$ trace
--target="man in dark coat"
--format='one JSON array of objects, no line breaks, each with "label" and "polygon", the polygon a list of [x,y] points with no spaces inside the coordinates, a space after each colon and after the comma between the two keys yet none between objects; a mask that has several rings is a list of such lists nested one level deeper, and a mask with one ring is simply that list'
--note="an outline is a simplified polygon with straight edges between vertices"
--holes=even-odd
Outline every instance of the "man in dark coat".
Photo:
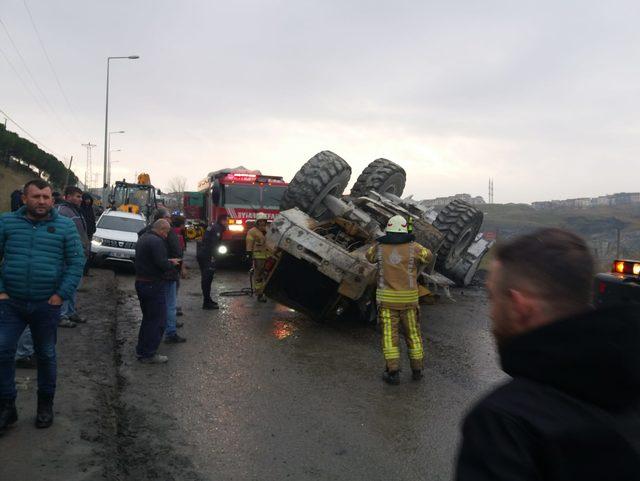
[{"label": "man in dark coat", "polygon": [[609,479],[628,481],[640,479],[640,336],[640,318],[637,308],[621,306],[595,312],[590,308],[593,264],[589,249],[582,239],[568,232],[557,229],[545,229],[499,246],[496,250],[487,286],[491,301],[492,330],[497,342],[502,369],[513,378],[477,403],[465,419],[456,479],[460,481],[509,480],[592,481]]},{"label": "man in dark coat", "polygon": [[201,287],[203,298],[203,309],[208,310],[220,309],[218,303],[211,298],[211,286],[214,276],[216,268],[214,253],[219,245],[228,220],[227,215],[221,215],[216,222],[209,225],[205,231],[202,241],[198,242],[197,247],[197,261],[200,269],[201,277]]},{"label": "man in dark coat", "polygon": [[80,207],[81,214],[85,221],[86,225],[86,229],[87,235],[90,241],[96,230],[96,219],[93,204],[94,204],[93,197],[86,192],[82,194],[82,203]]},{"label": "man in dark coat", "polygon": [[154,223],[149,231],[143,233],[136,244],[136,255],[135,260],[136,280],[135,285],[143,316],[139,332],[136,354],[141,363],[158,364],[166,363],[169,358],[156,353],[165,330],[167,315],[167,303],[166,294],[167,282],[164,276],[169,272],[173,271],[180,261],[176,258],[169,258],[165,240],[171,229],[169,222],[163,219],[159,219]]},{"label": "man in dark coat", "polygon": [[21,207],[24,205],[22,198],[23,193],[21,189],[17,189],[11,193],[11,210],[12,212],[16,211]]}]

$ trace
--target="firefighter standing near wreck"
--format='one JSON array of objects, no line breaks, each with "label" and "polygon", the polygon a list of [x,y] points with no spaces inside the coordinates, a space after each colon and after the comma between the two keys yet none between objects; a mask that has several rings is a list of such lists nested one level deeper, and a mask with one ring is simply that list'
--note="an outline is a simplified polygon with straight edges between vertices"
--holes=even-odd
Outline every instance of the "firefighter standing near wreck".
[{"label": "firefighter standing near wreck", "polygon": [[419,297],[417,280],[421,265],[429,264],[433,254],[414,240],[414,235],[409,232],[407,220],[397,214],[389,220],[385,229],[386,235],[377,239],[377,243],[369,249],[366,255],[368,261],[378,265],[376,300],[378,305],[378,318],[382,328],[382,344],[386,367],[383,377],[384,381],[390,384],[399,384],[400,351],[399,342],[399,326],[402,325],[408,350],[413,379],[417,381],[423,377],[423,363],[424,353],[419,319],[418,304]]},{"label": "firefighter standing near wreck", "polygon": [[266,298],[263,293],[264,285],[264,275],[265,263],[267,256],[266,242],[267,222],[267,214],[261,212],[256,215],[255,226],[248,231],[246,238],[246,252],[251,255],[253,266],[254,285],[258,302],[266,302]]}]

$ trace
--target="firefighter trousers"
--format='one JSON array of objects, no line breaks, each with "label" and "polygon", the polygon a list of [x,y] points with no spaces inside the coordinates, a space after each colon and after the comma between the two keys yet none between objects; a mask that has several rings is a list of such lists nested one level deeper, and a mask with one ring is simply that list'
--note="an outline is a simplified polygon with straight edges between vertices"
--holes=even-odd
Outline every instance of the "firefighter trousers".
[{"label": "firefighter trousers", "polygon": [[254,269],[253,277],[254,287],[255,293],[259,296],[263,294],[265,277],[265,259],[257,259],[253,258],[253,271]]},{"label": "firefighter trousers", "polygon": [[417,308],[411,308],[403,310],[398,310],[385,307],[379,307],[378,315],[380,324],[382,329],[382,343],[383,353],[388,371],[398,371],[400,364],[399,330],[401,324],[407,347],[411,368],[414,370],[422,370],[424,356],[423,345]]}]

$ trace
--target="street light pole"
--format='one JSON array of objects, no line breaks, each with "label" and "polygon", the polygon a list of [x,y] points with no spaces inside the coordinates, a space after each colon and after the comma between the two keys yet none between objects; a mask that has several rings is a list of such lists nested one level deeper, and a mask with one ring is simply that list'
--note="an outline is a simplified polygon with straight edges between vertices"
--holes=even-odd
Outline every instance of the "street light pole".
[{"label": "street light pole", "polygon": [[140,57],[136,55],[132,55],[130,56],[124,56],[108,57],[107,60],[106,92],[105,120],[104,137],[104,148],[103,171],[103,203],[107,202],[108,188],[109,187],[107,174],[108,150],[108,118],[109,96],[109,84],[110,62],[111,59],[137,59]]},{"label": "street light pole", "polygon": [[112,134],[122,134],[126,132],[122,130],[120,131],[112,131],[108,132],[107,149],[108,147],[107,166],[107,175],[106,179],[107,187],[110,185],[111,181],[111,159],[110,152],[111,154],[110,143],[110,139]]}]

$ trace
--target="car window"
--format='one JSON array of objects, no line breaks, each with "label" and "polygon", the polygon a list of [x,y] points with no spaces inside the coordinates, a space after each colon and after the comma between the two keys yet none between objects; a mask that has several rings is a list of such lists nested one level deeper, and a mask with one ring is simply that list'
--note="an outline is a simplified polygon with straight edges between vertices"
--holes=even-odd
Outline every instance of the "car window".
[{"label": "car window", "polygon": [[146,225],[144,221],[140,219],[111,216],[102,216],[97,225],[98,228],[130,232],[138,232],[143,229]]}]

